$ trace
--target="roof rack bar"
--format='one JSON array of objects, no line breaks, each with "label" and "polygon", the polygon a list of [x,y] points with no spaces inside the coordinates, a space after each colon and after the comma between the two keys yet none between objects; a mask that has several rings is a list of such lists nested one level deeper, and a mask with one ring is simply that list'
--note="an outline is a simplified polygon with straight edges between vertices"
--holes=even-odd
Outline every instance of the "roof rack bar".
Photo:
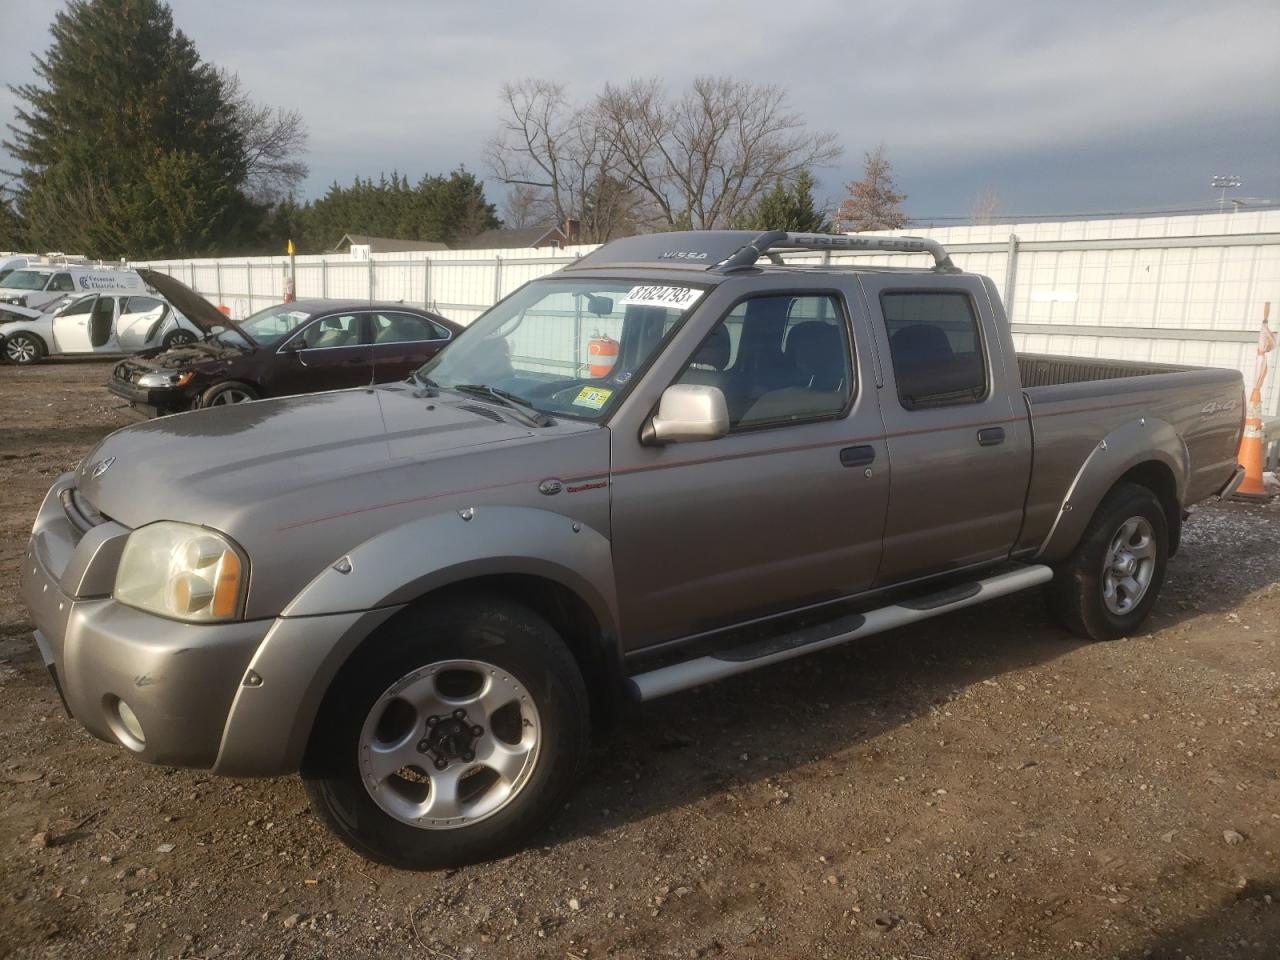
[{"label": "roof rack bar", "polygon": [[762,256],[781,250],[832,251],[902,253],[914,254],[929,253],[935,261],[935,270],[942,272],[960,272],[943,246],[930,238],[793,233],[784,231],[767,231],[759,235],[731,256],[710,268],[725,272],[750,267]]}]

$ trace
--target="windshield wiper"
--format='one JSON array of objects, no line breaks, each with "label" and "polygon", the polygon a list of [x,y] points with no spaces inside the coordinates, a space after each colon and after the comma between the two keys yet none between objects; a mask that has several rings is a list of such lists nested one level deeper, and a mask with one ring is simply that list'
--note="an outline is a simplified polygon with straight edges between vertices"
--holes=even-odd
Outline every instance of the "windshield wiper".
[{"label": "windshield wiper", "polygon": [[543,427],[551,425],[554,421],[517,395],[485,384],[456,384],[451,388],[460,392],[484,398],[509,408],[516,412],[521,420],[530,426]]},{"label": "windshield wiper", "polygon": [[415,398],[432,398],[438,396],[439,385],[428,377],[421,375],[416,369],[411,375],[410,380],[417,385],[420,389],[414,391]]}]

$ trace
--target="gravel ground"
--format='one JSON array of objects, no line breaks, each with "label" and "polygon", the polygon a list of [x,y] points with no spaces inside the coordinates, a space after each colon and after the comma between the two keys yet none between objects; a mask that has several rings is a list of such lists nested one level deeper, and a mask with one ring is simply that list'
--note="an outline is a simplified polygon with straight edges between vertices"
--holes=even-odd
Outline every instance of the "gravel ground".
[{"label": "gravel ground", "polygon": [[555,825],[526,851],[497,863],[434,874],[403,873],[362,861],[324,832],[296,779],[239,782],[133,763],[122,750],[94,740],[63,715],[29,638],[31,625],[17,595],[17,565],[35,509],[49,482],[124,420],[102,386],[110,365],[82,362],[0,370],[0,474],[6,506],[0,528],[0,957],[557,957],[858,957],[921,960],[1046,957],[1276,958],[1280,951],[1280,548],[1280,506],[1208,505],[1192,518],[1147,634],[1108,644],[1082,645],[1048,624],[1036,595],[1022,595],[638,709],[593,758],[589,774]]}]

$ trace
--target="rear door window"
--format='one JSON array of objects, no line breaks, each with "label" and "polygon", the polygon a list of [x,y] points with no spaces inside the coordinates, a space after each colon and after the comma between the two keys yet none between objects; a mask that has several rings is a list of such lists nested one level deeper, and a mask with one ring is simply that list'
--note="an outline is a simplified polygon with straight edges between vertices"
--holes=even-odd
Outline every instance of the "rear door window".
[{"label": "rear door window", "polygon": [[415,342],[443,339],[440,328],[426,319],[413,314],[394,312],[378,312],[371,315],[372,323],[373,342],[377,344]]},{"label": "rear door window", "polygon": [[977,315],[969,294],[958,291],[921,291],[883,292],[880,299],[887,330],[899,402],[907,410],[976,403],[986,398],[988,385],[985,355]]}]

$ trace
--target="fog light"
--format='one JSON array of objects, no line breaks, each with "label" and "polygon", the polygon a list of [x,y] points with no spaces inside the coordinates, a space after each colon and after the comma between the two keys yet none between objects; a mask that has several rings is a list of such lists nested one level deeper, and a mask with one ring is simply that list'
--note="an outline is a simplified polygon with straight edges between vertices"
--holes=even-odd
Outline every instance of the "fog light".
[{"label": "fog light", "polygon": [[145,735],[141,724],[134,712],[125,701],[116,697],[109,711],[115,716],[111,716],[113,731],[119,740],[127,747],[136,751],[142,750],[145,745]]}]

